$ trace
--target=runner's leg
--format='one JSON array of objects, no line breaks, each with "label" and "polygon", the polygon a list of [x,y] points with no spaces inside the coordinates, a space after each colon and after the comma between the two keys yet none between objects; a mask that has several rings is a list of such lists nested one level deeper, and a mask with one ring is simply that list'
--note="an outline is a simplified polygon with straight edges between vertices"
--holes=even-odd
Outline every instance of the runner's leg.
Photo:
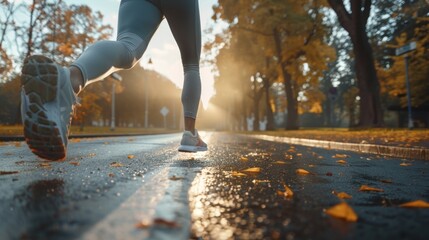
[{"label": "runner's leg", "polygon": [[84,86],[93,82],[103,79],[115,71],[123,69],[130,69],[140,60],[151,38],[158,27],[162,19],[162,14],[159,8],[151,2],[147,0],[122,0],[119,8],[118,25],[118,34],[117,41],[101,41],[96,43],[87,49],[71,66],[72,73],[76,72],[74,68],[79,68]]},{"label": "runner's leg", "polygon": [[163,0],[163,9],[164,13],[174,37],[179,47],[181,55],[184,72],[184,82],[181,100],[183,105],[185,120],[185,129],[194,133],[196,115],[197,115],[201,92],[201,83],[199,69],[199,64],[201,48],[201,31],[199,11],[198,0]]}]

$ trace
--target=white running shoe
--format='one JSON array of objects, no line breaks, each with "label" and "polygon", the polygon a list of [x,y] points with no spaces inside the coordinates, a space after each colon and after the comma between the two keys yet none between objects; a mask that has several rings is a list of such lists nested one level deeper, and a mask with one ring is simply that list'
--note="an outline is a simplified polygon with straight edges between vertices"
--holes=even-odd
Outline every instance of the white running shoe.
[{"label": "white running shoe", "polygon": [[68,68],[61,67],[48,58],[40,55],[36,55],[25,60],[22,72],[21,83],[22,87],[21,96],[21,112],[25,139],[29,147],[33,153],[42,158],[50,160],[63,160],[66,156],[69,130],[74,106],[77,102],[77,97],[73,90],[70,80],[70,74]]},{"label": "white running shoe", "polygon": [[207,144],[203,141],[201,139],[197,131],[198,130],[195,130],[195,134],[193,134],[189,131],[184,132],[182,137],[181,144],[178,149],[178,151],[183,152],[190,152],[207,151]]}]

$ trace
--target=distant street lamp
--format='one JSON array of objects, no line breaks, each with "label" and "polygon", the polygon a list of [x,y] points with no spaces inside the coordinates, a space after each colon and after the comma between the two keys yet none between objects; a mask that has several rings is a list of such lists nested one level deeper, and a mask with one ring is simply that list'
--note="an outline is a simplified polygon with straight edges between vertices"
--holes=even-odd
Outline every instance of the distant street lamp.
[{"label": "distant street lamp", "polygon": [[[414,128],[413,120],[412,117],[410,88],[410,84],[408,74],[408,68],[409,62],[408,60],[409,58],[407,54],[404,58],[405,64],[405,72],[406,84],[407,92],[408,112],[408,128],[410,129]],[[410,43],[405,45],[401,47],[396,49],[396,56],[399,56],[407,53],[412,51],[416,49],[416,42],[412,42]]]},{"label": "distant street lamp", "polygon": [[117,80],[113,82],[112,89],[112,103],[111,110],[112,108],[111,115],[111,126],[110,130],[113,131],[115,130],[115,97],[116,81],[120,82],[121,80],[122,82],[122,77],[118,74],[116,73],[114,73],[110,75],[110,76],[112,79]]},{"label": "distant street lamp", "polygon": [[[146,74],[145,79],[145,110],[144,123],[144,127],[147,128],[148,128],[148,120],[149,112],[148,108],[149,104],[148,91],[148,75],[150,74]],[[152,70],[153,68],[153,63],[151,58],[149,58],[148,63],[148,70]]]}]

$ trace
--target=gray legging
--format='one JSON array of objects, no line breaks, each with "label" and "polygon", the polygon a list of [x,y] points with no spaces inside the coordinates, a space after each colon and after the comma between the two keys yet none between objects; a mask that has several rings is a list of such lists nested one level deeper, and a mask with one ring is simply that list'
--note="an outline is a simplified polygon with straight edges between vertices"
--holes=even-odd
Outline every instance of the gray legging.
[{"label": "gray legging", "polygon": [[101,41],[96,43],[87,49],[72,65],[80,69],[83,75],[85,85],[103,79],[115,71],[123,69],[131,69],[141,58],[146,49],[149,42],[164,17],[166,18],[175,39],[179,47],[184,71],[184,82],[181,100],[183,105],[185,117],[196,118],[201,92],[201,83],[199,71],[199,65],[201,46],[201,32],[198,0],[122,0],[120,4],[118,26],[118,34],[117,41]]}]

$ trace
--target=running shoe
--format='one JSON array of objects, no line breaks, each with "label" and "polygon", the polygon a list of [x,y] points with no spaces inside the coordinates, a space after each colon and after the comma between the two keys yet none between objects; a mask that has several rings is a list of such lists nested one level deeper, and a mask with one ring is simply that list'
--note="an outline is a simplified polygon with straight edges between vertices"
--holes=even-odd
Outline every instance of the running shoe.
[{"label": "running shoe", "polygon": [[71,122],[72,113],[77,101],[77,97],[73,90],[70,80],[70,73],[68,69],[60,66],[47,57],[36,55],[25,60],[22,72],[21,83],[22,87],[21,96],[21,114],[24,127],[24,134],[26,142],[33,153],[42,158],[49,160],[63,160],[66,156],[69,130]]},{"label": "running shoe", "polygon": [[189,131],[184,132],[182,137],[181,144],[178,149],[178,151],[183,152],[192,152],[203,151],[207,151],[208,148],[206,143],[202,141],[197,131],[198,130],[195,130],[195,134],[193,134]]}]

